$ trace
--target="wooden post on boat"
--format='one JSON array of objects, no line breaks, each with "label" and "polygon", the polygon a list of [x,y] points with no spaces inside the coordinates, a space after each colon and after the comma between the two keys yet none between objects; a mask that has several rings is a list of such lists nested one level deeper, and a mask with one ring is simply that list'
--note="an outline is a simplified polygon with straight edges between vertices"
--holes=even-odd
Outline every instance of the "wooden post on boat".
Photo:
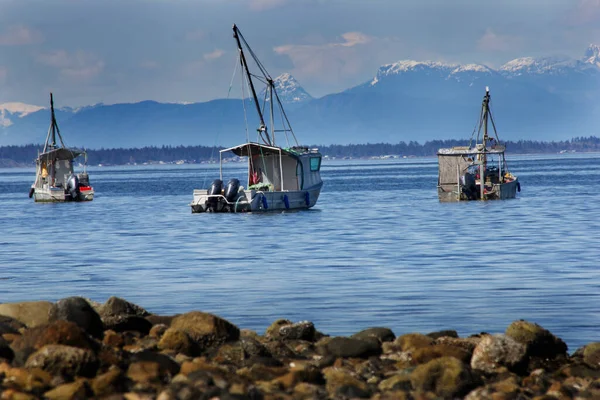
[{"label": "wooden post on boat", "polygon": [[485,179],[484,173],[485,169],[485,168],[483,163],[481,163],[479,167],[480,169],[480,199],[483,200],[484,200]]},{"label": "wooden post on boat", "polygon": [[457,165],[457,200],[461,200],[460,196],[461,194],[460,174],[460,167],[461,166]]}]

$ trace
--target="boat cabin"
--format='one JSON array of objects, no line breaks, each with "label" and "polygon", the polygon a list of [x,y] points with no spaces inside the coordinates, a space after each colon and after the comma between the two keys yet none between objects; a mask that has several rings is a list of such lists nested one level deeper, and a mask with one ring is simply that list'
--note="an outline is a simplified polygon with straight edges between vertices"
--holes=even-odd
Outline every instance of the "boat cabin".
[{"label": "boat cabin", "polygon": [[40,188],[47,187],[66,188],[68,179],[74,174],[73,165],[73,159],[82,154],[80,150],[65,148],[56,148],[39,155],[36,161],[36,181],[33,186]]},{"label": "boat cabin", "polygon": [[247,143],[220,151],[221,167],[220,175],[223,180],[222,164],[223,153],[230,152],[240,157],[248,157],[248,174],[247,189],[265,191],[298,191],[313,187],[321,184],[320,170],[322,156],[317,149],[298,146],[285,149],[256,143]]},{"label": "boat cabin", "polygon": [[438,187],[441,201],[461,199],[467,200],[484,199],[492,192],[495,185],[501,185],[515,179],[508,171],[505,158],[505,145],[496,145],[492,147],[485,147],[478,145],[476,147],[460,146],[438,150],[438,164],[439,168],[438,179]]}]

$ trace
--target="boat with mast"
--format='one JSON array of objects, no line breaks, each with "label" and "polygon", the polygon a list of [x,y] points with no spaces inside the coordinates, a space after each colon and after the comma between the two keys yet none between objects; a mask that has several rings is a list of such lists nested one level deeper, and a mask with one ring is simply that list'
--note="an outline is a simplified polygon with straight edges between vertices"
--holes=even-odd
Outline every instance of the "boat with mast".
[{"label": "boat with mast", "polygon": [[[54,109],[53,94],[50,94],[51,123],[46,138],[43,150],[36,159],[36,178],[30,189],[29,196],[34,198],[35,202],[92,201],[94,196],[94,191],[89,182],[89,177],[86,171],[87,155],[83,149],[69,148],[65,145],[57,123]],[[73,171],[73,161],[82,154],[85,158],[83,172],[77,175]]]},{"label": "boat with mast", "polygon": [[[474,130],[469,146],[458,146],[438,150],[439,173],[438,178],[438,193],[440,201],[445,202],[471,200],[499,200],[516,198],[516,192],[520,190],[520,184],[517,177],[509,171],[505,156],[506,147],[499,140],[490,106],[491,97],[488,86],[483,100],[474,147],[473,142],[475,134]],[[490,136],[488,128],[490,122],[493,129],[494,136]]]},{"label": "boat with mast", "polygon": [[[236,25],[233,25],[233,36],[237,44],[238,58],[236,64],[242,68],[242,88],[247,86],[259,120],[256,142],[251,142],[247,133],[246,143],[220,150],[220,177],[214,180],[209,189],[194,189],[191,205],[192,213],[207,212],[257,212],[311,208],[316,204],[323,184],[320,175],[322,155],[317,149],[299,145],[275,86],[274,81],[248,44]],[[223,182],[223,155],[230,152],[239,157],[247,158],[248,168],[247,187],[240,186],[240,179],[231,178],[225,186]],[[258,98],[254,80],[259,81],[266,85],[261,103]],[[259,72],[255,74],[250,71],[245,51],[249,54]],[[280,147],[277,133],[284,135],[288,147]],[[266,123],[265,109],[269,109],[269,124]],[[275,128],[277,117],[280,127]],[[246,100],[242,93],[242,103]]]}]

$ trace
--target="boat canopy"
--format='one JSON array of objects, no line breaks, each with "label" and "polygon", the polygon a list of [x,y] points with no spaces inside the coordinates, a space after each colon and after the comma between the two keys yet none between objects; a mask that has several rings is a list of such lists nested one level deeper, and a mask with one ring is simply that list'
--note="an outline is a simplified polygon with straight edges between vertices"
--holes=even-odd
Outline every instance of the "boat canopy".
[{"label": "boat canopy", "polygon": [[270,146],[257,143],[246,143],[237,146],[221,150],[220,149],[220,153],[228,152],[231,151],[236,155],[240,157],[250,157],[254,155],[262,154],[263,156],[274,155],[286,155],[291,156],[297,158],[297,154],[293,151],[289,151],[283,148]]},{"label": "boat canopy", "polygon": [[506,149],[504,145],[497,145],[495,146],[486,148],[482,148],[463,146],[456,146],[451,148],[447,148],[439,149],[437,155],[459,156],[464,155],[489,154],[503,154]]},{"label": "boat canopy", "polygon": [[56,160],[72,160],[85,152],[81,150],[73,148],[60,147],[43,153],[38,156],[38,160],[48,162]]}]

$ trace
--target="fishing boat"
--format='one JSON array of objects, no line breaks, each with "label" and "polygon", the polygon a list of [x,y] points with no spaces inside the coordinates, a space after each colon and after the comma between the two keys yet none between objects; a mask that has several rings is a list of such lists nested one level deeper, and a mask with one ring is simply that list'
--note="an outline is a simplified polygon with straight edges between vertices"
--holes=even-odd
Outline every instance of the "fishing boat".
[{"label": "fishing boat", "polygon": [[[94,196],[94,191],[89,182],[89,177],[86,171],[87,155],[84,150],[66,147],[59,129],[56,119],[52,92],[50,94],[51,123],[46,138],[43,150],[36,159],[36,178],[29,191],[29,197],[34,198],[35,202],[92,201]],[[85,160],[82,174],[75,174],[73,166],[74,160],[83,154]],[[57,143],[57,138],[61,144]]]},{"label": "fishing boat", "polygon": [[[500,142],[490,107],[490,92],[487,86],[477,127],[474,131],[469,146],[458,146],[438,150],[439,173],[438,178],[438,190],[439,200],[443,202],[478,200],[496,200],[513,199],[520,190],[520,183],[517,177],[509,171],[505,156],[506,146]],[[489,122],[493,128],[493,136],[488,135],[488,126]],[[473,144],[476,130],[477,135]]]},{"label": "fishing boat", "polygon": [[[299,145],[279,97],[273,80],[267,71],[251,49],[235,24],[232,32],[238,48],[238,60],[235,65],[241,66],[242,88],[248,87],[250,100],[254,105],[260,122],[257,132],[257,142],[252,142],[246,132],[246,143],[220,150],[220,171],[219,178],[214,180],[208,189],[194,189],[191,205],[192,213],[209,212],[260,212],[311,208],[316,204],[323,184],[320,174],[322,156],[318,149]],[[240,184],[240,179],[232,177],[224,185],[223,166],[224,154],[229,153],[246,159],[248,168],[247,184],[245,188]],[[266,85],[263,99],[259,102],[254,80],[259,81]],[[246,57],[245,50],[252,58],[258,70],[256,74],[250,72]],[[279,136],[285,136],[287,147],[283,147],[278,143]],[[269,126],[265,121],[265,108],[270,111]],[[243,102],[246,96],[242,94]],[[275,129],[276,117],[278,123]]]}]

